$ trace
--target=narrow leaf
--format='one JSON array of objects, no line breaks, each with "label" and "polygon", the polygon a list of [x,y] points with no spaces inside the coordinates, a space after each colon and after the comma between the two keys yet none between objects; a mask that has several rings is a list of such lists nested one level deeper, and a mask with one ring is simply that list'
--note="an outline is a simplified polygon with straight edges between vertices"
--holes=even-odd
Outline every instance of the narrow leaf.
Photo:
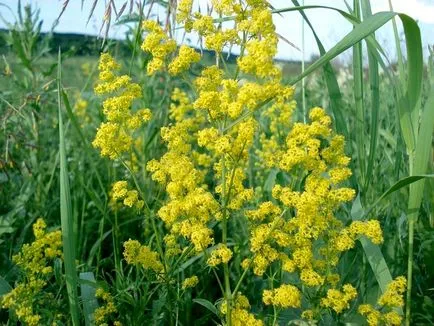
[{"label": "narrow leaf", "polygon": [[81,272],[80,275],[80,280],[86,281],[81,283],[81,298],[83,305],[83,310],[85,322],[86,326],[93,325],[94,323],[94,312],[97,307],[98,309],[98,304],[97,300],[95,296],[96,290],[96,283],[94,275],[92,272]]},{"label": "narrow leaf", "polygon": [[60,209],[64,259],[65,269],[65,275],[71,316],[73,325],[79,325],[78,301],[77,288],[77,278],[75,260],[75,247],[74,242],[73,219],[71,204],[69,182],[67,168],[66,158],[65,137],[63,128],[61,93],[61,56],[59,48],[58,63],[58,74],[57,78],[59,127],[59,145],[60,167]]},{"label": "narrow leaf", "polygon": [[205,299],[201,299],[199,298],[197,299],[193,299],[193,302],[197,303],[201,305],[206,308],[217,316],[219,316],[218,312],[215,306],[209,301]]}]

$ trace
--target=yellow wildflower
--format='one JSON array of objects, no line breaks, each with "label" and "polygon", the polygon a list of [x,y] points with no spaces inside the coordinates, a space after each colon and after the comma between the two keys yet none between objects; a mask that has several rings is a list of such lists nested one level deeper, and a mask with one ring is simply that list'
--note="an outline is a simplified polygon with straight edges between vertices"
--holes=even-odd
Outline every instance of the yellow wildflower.
[{"label": "yellow wildflower", "polygon": [[103,300],[103,305],[95,309],[94,314],[95,324],[98,325],[106,325],[107,322],[117,311],[116,307],[114,303],[114,300],[110,293],[106,291],[102,288],[98,288],[96,291],[95,296],[101,300],[102,302]]},{"label": "yellow wildflower", "polygon": [[199,282],[199,281],[198,277],[194,275],[194,276],[185,279],[182,284],[182,289],[192,288],[196,286]]},{"label": "yellow wildflower", "polygon": [[57,258],[62,258],[62,253],[61,249],[62,243],[60,231],[45,232],[47,226],[44,220],[40,218],[33,225],[33,233],[36,239],[30,244],[24,244],[20,252],[12,257],[13,262],[23,271],[24,277],[22,282],[18,282],[14,288],[0,299],[0,307],[13,311],[19,320],[27,325],[35,326],[48,321],[36,312],[35,305],[37,300],[41,294],[45,294],[46,304],[50,306],[49,296],[51,293],[44,292],[49,279],[53,274],[53,260]]},{"label": "yellow wildflower", "polygon": [[406,290],[407,283],[405,277],[401,276],[394,280],[387,286],[386,290],[383,295],[379,298],[378,303],[383,306],[398,307],[403,307],[404,303],[403,294]]},{"label": "yellow wildflower", "polygon": [[300,307],[301,303],[301,296],[300,292],[297,287],[288,284],[284,284],[279,287],[275,289],[271,290],[264,290],[263,295],[263,302],[267,305],[273,305],[280,308],[296,308]]},{"label": "yellow wildflower", "polygon": [[321,306],[327,307],[333,309],[336,313],[340,313],[344,310],[349,308],[349,302],[357,297],[357,293],[356,289],[350,284],[345,284],[343,287],[343,291],[338,290],[334,289],[329,289],[327,292],[327,296],[321,300]]},{"label": "yellow wildflower", "polygon": [[177,57],[169,64],[168,69],[169,73],[172,75],[177,75],[182,72],[188,69],[192,63],[198,62],[200,59],[200,54],[198,53],[192,48],[185,45],[182,45],[179,50],[179,53]]},{"label": "yellow wildflower", "polygon": [[176,42],[168,37],[159,24],[155,21],[149,20],[143,22],[143,29],[150,33],[145,37],[141,47],[143,51],[148,52],[152,55],[152,60],[148,63],[147,70],[148,75],[151,75],[160,70],[164,70],[164,61],[168,55],[176,50]]},{"label": "yellow wildflower", "polygon": [[222,263],[227,264],[231,258],[233,254],[231,250],[225,245],[221,245],[216,249],[211,252],[211,255],[207,262],[208,265],[214,267]]},{"label": "yellow wildflower", "polygon": [[154,252],[147,246],[141,245],[137,240],[133,240],[129,239],[128,241],[124,242],[124,258],[128,264],[141,265],[145,269],[150,269],[157,273],[161,272],[163,270],[163,266],[158,257],[158,253]]}]

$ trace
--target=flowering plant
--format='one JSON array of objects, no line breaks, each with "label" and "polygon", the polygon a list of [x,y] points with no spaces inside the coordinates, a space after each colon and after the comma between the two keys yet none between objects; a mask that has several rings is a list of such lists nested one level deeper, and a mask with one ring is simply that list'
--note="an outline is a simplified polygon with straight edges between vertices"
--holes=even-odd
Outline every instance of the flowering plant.
[{"label": "flowering plant", "polygon": [[[107,121],[100,126],[94,144],[104,156],[121,161],[132,174],[133,190],[124,179],[115,183],[111,191],[112,200],[145,213],[147,223],[152,224],[154,241],[148,246],[131,239],[124,243],[124,257],[127,263],[146,271],[149,278],[157,284],[165,284],[181,296],[189,289],[210,282],[202,278],[212,275],[221,291],[218,314],[226,325],[250,325],[275,324],[282,313],[289,309],[294,317],[312,321],[324,320],[325,316],[336,318],[354,308],[358,294],[354,285],[345,282],[339,272],[339,261],[344,252],[352,249],[358,237],[365,237],[378,245],[384,240],[378,220],[344,222],[335,215],[345,203],[354,200],[355,191],[344,184],[352,174],[349,166],[350,158],[344,155],[344,137],[333,132],[331,119],[323,108],[315,107],[309,112],[309,122],[294,122],[294,88],[283,83],[281,71],[274,62],[279,38],[275,31],[271,10],[266,1],[212,1],[214,12],[220,19],[192,11],[192,0],[184,0],[179,3],[176,20],[186,31],[201,38],[205,48],[215,52],[215,63],[202,69],[196,78],[187,72],[202,58],[196,50],[186,45],[177,48],[176,43],[156,21],[146,20],[143,24],[146,35],[141,48],[152,56],[147,65],[147,75],[164,74],[179,76],[186,86],[173,89],[169,114],[170,124],[161,127],[160,134],[167,150],[161,157],[146,160],[146,169],[152,179],[166,195],[161,202],[148,202],[147,190],[140,190],[141,175],[135,175],[131,154],[137,130],[152,119],[151,114],[160,108],[132,110],[132,102],[140,96],[140,87],[124,75],[115,75],[119,65],[109,54],[103,54],[99,63],[100,81],[95,89],[98,94],[111,94],[104,100],[103,107]],[[388,324],[398,325],[402,319],[394,310],[383,315],[371,306],[361,305],[359,310],[372,326],[383,320]],[[192,258],[213,274],[199,275],[179,274],[179,266]],[[242,290],[254,280],[259,281],[263,300],[252,305]],[[240,50],[235,69],[228,69],[223,50],[237,46]],[[399,297],[405,284],[399,279],[401,291],[390,290],[390,295]],[[263,186],[272,175],[280,177],[267,184],[271,191],[264,191]],[[229,17],[232,24],[227,26],[221,17]],[[391,307],[403,307],[398,299]]]}]

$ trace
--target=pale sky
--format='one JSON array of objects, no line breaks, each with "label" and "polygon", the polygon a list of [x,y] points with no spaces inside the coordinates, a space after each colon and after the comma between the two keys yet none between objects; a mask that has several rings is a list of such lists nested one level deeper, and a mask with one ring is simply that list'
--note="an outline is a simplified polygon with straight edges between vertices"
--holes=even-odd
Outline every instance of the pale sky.
[{"label": "pale sky", "polygon": [[[81,8],[81,0],[70,0],[69,4],[61,18],[59,25],[55,28],[55,32],[79,33],[97,35],[101,25],[106,0],[99,0],[94,15],[86,27],[86,22],[93,0],[84,0],[83,8]],[[352,27],[344,18],[337,13],[326,9],[309,9],[306,13],[326,49],[330,48],[350,31]],[[428,44],[434,45],[434,0],[392,0],[394,10],[408,15],[419,21],[425,52]],[[275,15],[274,20],[278,33],[301,49],[302,45],[302,24],[301,15],[297,12],[291,12],[280,15]],[[30,3],[40,8],[40,16],[44,21],[43,28],[44,32],[50,29],[61,10],[64,0],[22,0],[23,4]],[[391,24],[386,24],[377,35],[380,44],[384,45],[391,59],[393,59],[395,54],[393,50],[393,37]],[[0,5],[0,13],[5,21],[14,22],[16,14],[17,0],[0,0],[0,4],[7,5],[12,9],[13,13],[4,6]],[[302,58],[302,53],[280,40],[278,58],[293,59],[298,60]],[[317,46],[310,31],[306,24],[305,29],[305,58],[309,59],[311,55],[318,54]],[[305,5],[325,5],[347,10],[343,0],[304,0]],[[371,0],[373,12],[388,10],[388,0]],[[109,37],[123,38],[126,27],[111,26]],[[269,0],[274,8],[292,7],[292,2],[288,0]],[[114,0],[119,9],[125,0]],[[154,14],[164,16],[163,10],[155,9]],[[343,53],[342,60],[348,59],[349,54]],[[203,6],[206,0],[195,0]],[[0,19],[0,27],[6,26]],[[191,36],[194,46],[196,38]],[[178,35],[179,40],[183,35]],[[301,4],[303,0],[298,0]]]}]

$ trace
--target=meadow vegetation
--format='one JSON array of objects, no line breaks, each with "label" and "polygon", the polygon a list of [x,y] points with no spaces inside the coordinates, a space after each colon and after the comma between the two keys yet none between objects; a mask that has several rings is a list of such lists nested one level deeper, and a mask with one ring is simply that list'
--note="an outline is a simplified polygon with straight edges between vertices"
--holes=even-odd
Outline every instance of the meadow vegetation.
[{"label": "meadow vegetation", "polygon": [[[147,0],[130,13],[108,6],[105,20],[132,26],[125,41],[96,39],[98,52],[88,43],[85,56],[72,46],[68,51],[55,46],[53,33],[42,34],[37,9],[18,6],[17,20],[0,34],[6,46],[1,58],[0,103],[0,323],[7,325],[179,325],[426,325],[434,323],[434,240],[433,203],[434,51],[422,42],[418,23],[408,16],[391,11],[372,14],[369,0],[354,0],[347,11],[337,10],[355,28],[327,52],[304,13],[319,6],[302,6],[295,0],[286,8],[273,8],[264,0],[210,0],[210,12],[196,11],[191,0],[179,0],[161,4],[167,8],[167,17],[153,17]],[[296,10],[314,34],[321,56],[305,65],[275,61],[278,43],[287,41],[275,32],[273,16]],[[394,29],[398,61],[390,62],[374,35],[381,27]],[[201,39],[197,47],[175,42],[174,33],[185,33]],[[352,62],[333,66],[333,60],[351,48]],[[431,54],[423,61],[422,51],[426,46]],[[403,38],[398,35],[397,22],[403,25]],[[239,55],[227,52],[237,47]]]}]

